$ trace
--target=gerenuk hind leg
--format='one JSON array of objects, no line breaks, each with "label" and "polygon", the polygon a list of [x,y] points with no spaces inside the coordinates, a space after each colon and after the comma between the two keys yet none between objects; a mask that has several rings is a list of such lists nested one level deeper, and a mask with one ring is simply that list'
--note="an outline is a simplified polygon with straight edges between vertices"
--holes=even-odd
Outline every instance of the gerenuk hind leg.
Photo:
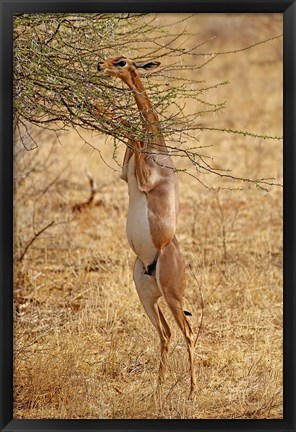
[{"label": "gerenuk hind leg", "polygon": [[154,276],[147,274],[143,263],[137,257],[134,267],[134,279],[136,287],[141,303],[142,303],[147,314],[152,323],[158,332],[160,340],[160,346],[161,354],[159,370],[159,384],[163,384],[165,372],[167,367],[168,346],[171,335],[169,327],[157,303],[157,301],[161,295],[161,293],[159,289]]},{"label": "gerenuk hind leg", "polygon": [[179,247],[176,237],[173,241],[160,251],[156,266],[156,280],[159,287],[174,317],[186,340],[189,358],[191,374],[191,394],[193,393],[196,387],[196,376],[194,362],[194,341],[193,332],[190,324],[184,313],[183,304],[183,296],[186,284],[185,277],[185,271],[183,259]]}]

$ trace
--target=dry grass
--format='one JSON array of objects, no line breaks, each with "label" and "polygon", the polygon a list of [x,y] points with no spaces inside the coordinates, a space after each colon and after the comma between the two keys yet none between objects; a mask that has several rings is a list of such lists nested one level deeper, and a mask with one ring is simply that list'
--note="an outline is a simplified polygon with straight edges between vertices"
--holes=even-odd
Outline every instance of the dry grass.
[{"label": "dry grass", "polygon": [[[158,336],[145,315],[133,285],[131,269],[134,259],[124,234],[128,200],[126,184],[119,180],[118,168],[111,159],[112,143],[96,136],[87,136],[89,140],[99,145],[103,155],[116,171],[106,167],[97,153],[82,143],[72,131],[61,136],[62,147],[49,133],[43,132],[40,149],[23,155],[16,167],[15,253],[18,257],[33,236],[33,222],[37,232],[54,220],[55,224],[37,237],[21,262],[15,261],[15,362],[14,417],[19,418],[248,418],[282,418],[282,189],[274,188],[267,193],[247,185],[242,191],[208,191],[188,175],[180,175],[180,214],[177,234],[187,265],[188,283],[185,302],[186,309],[192,312],[191,323],[198,332],[201,314],[201,292],[204,299],[203,324],[197,344],[196,359],[198,374],[198,391],[194,400],[188,402],[189,378],[186,348],[181,334],[165,308],[173,333],[169,361],[169,370],[161,402],[154,392],[158,367]],[[228,110],[215,119],[209,118],[211,124],[278,135],[282,135],[282,70],[281,39],[240,54],[221,56],[203,71],[208,81],[229,80],[232,85],[216,90],[217,99],[228,98]],[[202,144],[214,144],[208,151],[215,159],[216,165],[232,169],[234,174],[247,177],[266,176],[282,181],[282,143],[278,141],[264,141],[217,133],[204,133],[199,137]],[[216,15],[196,17],[202,39],[214,32],[218,35],[211,48],[225,51],[249,45],[254,42],[281,33],[281,20],[274,16],[228,16],[227,21]],[[70,207],[89,198],[88,183],[83,171],[85,165],[92,171],[98,183],[97,205],[79,214],[73,214]],[[213,180],[216,187],[229,185]]]}]

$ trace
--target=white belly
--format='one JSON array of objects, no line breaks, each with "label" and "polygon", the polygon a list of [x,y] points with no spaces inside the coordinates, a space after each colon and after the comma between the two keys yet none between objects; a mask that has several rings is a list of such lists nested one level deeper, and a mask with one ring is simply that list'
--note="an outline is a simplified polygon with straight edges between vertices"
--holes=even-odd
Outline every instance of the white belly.
[{"label": "white belly", "polygon": [[137,180],[134,174],[134,156],[133,155],[129,162],[128,173],[129,200],[129,204],[126,228],[127,238],[132,249],[146,267],[153,262],[157,254],[157,250],[152,241],[148,217],[148,211],[146,194],[140,191],[138,187]]}]

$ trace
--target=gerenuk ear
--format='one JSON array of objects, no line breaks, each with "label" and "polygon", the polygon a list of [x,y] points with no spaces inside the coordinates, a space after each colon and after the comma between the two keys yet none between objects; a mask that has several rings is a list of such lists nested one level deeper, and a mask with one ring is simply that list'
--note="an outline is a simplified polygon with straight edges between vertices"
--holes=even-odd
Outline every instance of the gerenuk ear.
[{"label": "gerenuk ear", "polygon": [[147,62],[134,62],[136,68],[143,68],[147,70],[153,69],[159,67],[161,63],[157,61],[149,61]]}]

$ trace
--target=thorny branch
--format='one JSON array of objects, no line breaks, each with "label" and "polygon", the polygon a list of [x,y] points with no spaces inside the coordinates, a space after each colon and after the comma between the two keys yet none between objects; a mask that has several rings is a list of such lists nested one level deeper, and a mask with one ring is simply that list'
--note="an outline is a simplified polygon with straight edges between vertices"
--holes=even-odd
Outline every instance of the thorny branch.
[{"label": "thorny branch", "polygon": [[[228,85],[227,81],[219,82],[209,85],[195,79],[196,71],[204,67],[220,55],[233,54],[249,49],[280,37],[276,36],[233,51],[221,52],[205,52],[204,47],[212,38],[200,40],[186,29],[192,16],[178,17],[174,23],[184,27],[176,34],[171,34],[169,25],[161,22],[155,14],[68,14],[22,14],[14,16],[14,120],[20,141],[25,142],[22,136],[30,134],[28,125],[34,125],[42,129],[57,131],[71,128],[91,130],[114,138],[114,159],[116,159],[116,146],[119,141],[130,147],[130,135],[143,142],[154,139],[142,131],[137,108],[132,93],[122,83],[97,74],[96,65],[100,59],[118,54],[124,54],[132,57],[140,51],[145,58],[154,59],[163,59],[163,65],[158,71],[142,76],[153,105],[159,116],[162,133],[169,145],[169,151],[172,156],[186,158],[193,168],[194,174],[185,167],[183,171],[194,177],[203,184],[202,173],[208,173],[232,180],[255,183],[259,188],[278,184],[271,179],[246,179],[233,176],[228,172],[213,168],[201,153],[201,146],[196,146],[198,134],[205,130],[264,139],[282,140],[282,137],[247,131],[214,127],[200,119],[225,108],[226,102],[213,103],[208,100],[208,93],[220,86]],[[195,103],[198,108],[192,113],[186,112],[186,106],[189,101]],[[34,148],[39,145],[33,137],[29,136]]]}]

